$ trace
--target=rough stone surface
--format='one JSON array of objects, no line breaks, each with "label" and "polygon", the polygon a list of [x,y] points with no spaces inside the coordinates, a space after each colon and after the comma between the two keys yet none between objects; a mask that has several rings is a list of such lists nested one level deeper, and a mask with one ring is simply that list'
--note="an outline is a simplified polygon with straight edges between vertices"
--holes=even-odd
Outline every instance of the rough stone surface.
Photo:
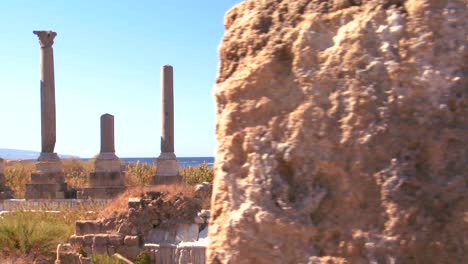
[{"label": "rough stone surface", "polygon": [[463,0],[392,0],[382,1],[248,0],[231,9],[225,16],[226,32],[220,47],[220,65],[215,93],[217,109],[217,136],[216,173],[209,232],[208,263],[468,263],[468,91],[467,2]]}]

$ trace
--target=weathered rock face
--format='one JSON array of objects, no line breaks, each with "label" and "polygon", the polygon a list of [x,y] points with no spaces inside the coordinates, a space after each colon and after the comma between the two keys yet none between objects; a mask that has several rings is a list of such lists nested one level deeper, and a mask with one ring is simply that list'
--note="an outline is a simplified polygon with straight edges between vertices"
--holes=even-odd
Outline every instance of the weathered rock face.
[{"label": "weathered rock face", "polygon": [[226,32],[219,51],[221,59],[215,94],[217,106],[217,141],[216,172],[209,236],[208,261],[218,263],[468,263],[468,63],[468,9],[466,0],[376,0],[372,1],[340,0],[248,0],[231,9],[225,16]]}]

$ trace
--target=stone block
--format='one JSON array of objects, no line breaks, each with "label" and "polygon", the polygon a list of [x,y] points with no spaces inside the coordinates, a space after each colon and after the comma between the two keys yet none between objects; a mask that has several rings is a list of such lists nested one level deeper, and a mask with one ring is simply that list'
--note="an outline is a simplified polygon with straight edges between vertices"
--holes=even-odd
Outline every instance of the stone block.
[{"label": "stone block", "polygon": [[175,257],[176,245],[168,244],[160,244],[157,250],[154,251],[155,262],[153,263],[175,263]]},{"label": "stone block", "polygon": [[137,236],[125,236],[124,241],[124,245],[129,246],[134,246],[139,244],[139,237]]},{"label": "stone block", "polygon": [[27,199],[59,199],[64,197],[64,193],[66,189],[66,184],[34,184],[30,183],[32,184],[26,184],[25,197]]},{"label": "stone block", "polygon": [[57,183],[57,179],[56,181],[57,176],[56,173],[47,174],[45,173],[40,173],[34,172],[36,173],[31,173],[31,183],[36,184],[53,184]]},{"label": "stone block", "polygon": [[39,160],[39,161],[35,163],[36,170],[35,171],[36,173],[43,174],[58,175],[56,176],[63,175],[63,169],[62,164],[60,160]]},{"label": "stone block", "polygon": [[157,167],[156,172],[156,176],[174,176],[179,175],[179,163],[175,157],[173,159],[157,158],[155,162]]},{"label": "stone block", "polygon": [[140,248],[137,246],[124,246],[119,249],[118,248],[118,253],[122,254],[124,256],[129,259],[133,260],[137,257],[140,252]]},{"label": "stone block", "polygon": [[93,220],[79,220],[81,221],[76,221],[75,228],[75,234],[78,235],[94,234],[98,234],[101,233],[101,224],[99,221]]},{"label": "stone block", "polygon": [[107,254],[107,245],[93,245],[92,248],[92,253],[95,254]]},{"label": "stone block", "polygon": [[83,236],[84,240],[84,242],[83,240],[85,246],[91,246],[93,244],[94,236],[93,234],[87,234],[89,235],[85,235]]},{"label": "stone block", "polygon": [[124,244],[124,236],[120,234],[109,234],[109,244],[115,246],[119,246]]},{"label": "stone block", "polygon": [[75,245],[82,246],[84,243],[84,237],[82,236],[72,235],[69,240],[69,242],[71,245]]},{"label": "stone block", "polygon": [[153,229],[149,231],[146,235],[145,239],[145,243],[157,243],[155,244],[164,243],[169,243],[173,241],[168,241],[168,235],[169,237],[167,230],[158,228],[153,228]]},{"label": "stone block", "polygon": [[99,245],[99,246],[103,245],[107,245],[109,242],[109,235],[107,234],[96,234],[93,239],[93,246]]},{"label": "stone block", "polygon": [[116,159],[96,159],[95,166],[95,172],[121,172],[121,161],[114,154],[115,158]]},{"label": "stone block", "polygon": [[176,237],[176,242],[190,242],[195,241],[198,239],[199,227],[197,224],[181,224],[177,226]]}]

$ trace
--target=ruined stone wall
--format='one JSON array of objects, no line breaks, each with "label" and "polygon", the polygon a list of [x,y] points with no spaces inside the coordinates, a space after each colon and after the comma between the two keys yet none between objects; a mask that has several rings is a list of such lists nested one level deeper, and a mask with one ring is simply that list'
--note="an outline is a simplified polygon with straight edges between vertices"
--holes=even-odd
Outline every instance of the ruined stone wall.
[{"label": "ruined stone wall", "polygon": [[232,8],[225,16],[226,32],[219,49],[221,59],[215,92],[217,111],[217,138],[216,171],[209,232],[208,263],[468,263],[468,66],[468,9],[466,0],[371,0],[367,1],[335,0],[248,0]]},{"label": "ruined stone wall", "polygon": [[194,193],[190,196],[186,196],[182,192],[172,195],[166,192],[149,191],[138,197],[128,198],[127,212],[116,213],[98,220],[85,220],[77,221],[75,227],[75,234],[70,237],[69,243],[59,245],[57,251],[57,263],[70,264],[77,263],[86,263],[90,261],[90,256],[94,254],[105,254],[112,255],[117,253],[130,260],[134,260],[143,252],[149,255],[152,263],[172,263],[183,264],[187,263],[200,264],[205,263],[205,255],[207,227],[210,216],[210,210],[201,210],[205,197],[203,196],[207,190],[199,190],[195,188]]}]

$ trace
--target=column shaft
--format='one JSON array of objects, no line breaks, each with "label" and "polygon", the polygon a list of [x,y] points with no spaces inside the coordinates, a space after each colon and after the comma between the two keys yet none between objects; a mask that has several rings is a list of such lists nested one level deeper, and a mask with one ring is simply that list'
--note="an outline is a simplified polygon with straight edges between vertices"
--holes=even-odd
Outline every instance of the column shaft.
[{"label": "column shaft", "polygon": [[174,153],[174,119],[173,84],[173,70],[172,66],[168,65],[164,65],[162,68],[162,87],[161,91],[162,109],[162,120],[161,153]]},{"label": "column shaft", "polygon": [[115,153],[114,132],[114,116],[113,116],[109,114],[105,114],[101,116],[101,147],[100,152],[103,153]]},{"label": "column shaft", "polygon": [[56,121],[55,98],[54,66],[53,57],[53,50],[51,46],[49,47],[41,47],[41,128],[42,148],[41,152],[46,153],[53,153],[56,141]]}]

